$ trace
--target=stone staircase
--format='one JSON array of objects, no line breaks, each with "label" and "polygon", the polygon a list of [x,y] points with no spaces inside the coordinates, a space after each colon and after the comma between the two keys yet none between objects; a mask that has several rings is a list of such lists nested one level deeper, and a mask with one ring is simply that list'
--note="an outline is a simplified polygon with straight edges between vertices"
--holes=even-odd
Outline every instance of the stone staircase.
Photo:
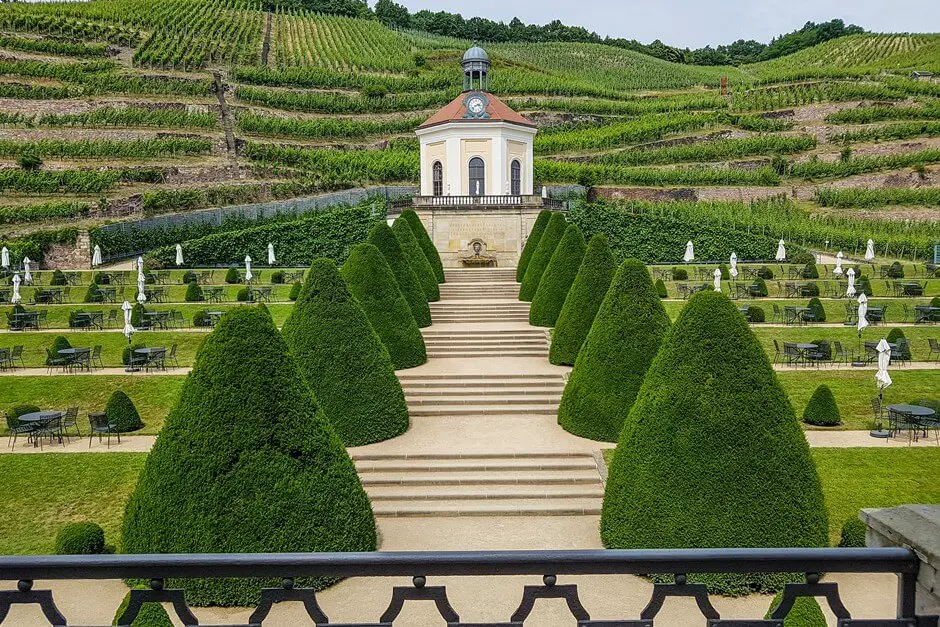
[{"label": "stone staircase", "polygon": [[437,329],[432,326],[423,330],[425,342],[429,358],[460,358],[518,356],[547,358],[549,347],[549,340],[545,329],[534,328],[520,329]]},{"label": "stone staircase", "polygon": [[564,378],[559,375],[501,375],[473,374],[427,376],[399,373],[411,417],[426,416],[541,415],[555,415],[564,389]]}]

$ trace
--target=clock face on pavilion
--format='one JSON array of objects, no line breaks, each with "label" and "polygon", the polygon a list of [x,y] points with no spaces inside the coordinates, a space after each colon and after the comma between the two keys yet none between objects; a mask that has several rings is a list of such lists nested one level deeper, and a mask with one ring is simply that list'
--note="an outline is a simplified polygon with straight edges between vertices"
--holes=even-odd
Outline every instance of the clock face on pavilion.
[{"label": "clock face on pavilion", "polygon": [[465,99],[465,105],[467,113],[465,117],[468,118],[486,118],[490,116],[486,113],[486,111],[488,104],[488,100],[482,93],[472,93]]}]

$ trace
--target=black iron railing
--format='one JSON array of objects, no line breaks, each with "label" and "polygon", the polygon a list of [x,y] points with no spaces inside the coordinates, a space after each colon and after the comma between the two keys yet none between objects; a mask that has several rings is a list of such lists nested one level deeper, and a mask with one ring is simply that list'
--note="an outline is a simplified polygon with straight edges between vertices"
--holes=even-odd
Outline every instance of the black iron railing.
[{"label": "black iron railing", "polygon": [[[780,627],[798,597],[816,597],[826,602],[841,627],[938,627],[938,617],[915,615],[915,586],[920,563],[913,551],[900,548],[866,549],[705,549],[691,550],[462,552],[434,553],[187,554],[173,555],[28,556],[0,558],[0,580],[18,581],[17,590],[0,591],[0,625],[14,604],[37,604],[52,626],[71,624],[57,607],[51,589],[35,589],[33,581],[142,579],[150,581],[149,589],[132,590],[130,602],[116,624],[130,626],[145,602],[168,603],[185,626],[199,624],[186,602],[184,590],[164,588],[166,578],[280,578],[282,587],[264,589],[248,623],[234,627],[263,627],[273,604],[290,601],[303,603],[312,625],[329,625],[330,621],[318,604],[314,590],[294,587],[296,577],[412,577],[412,586],[394,586],[388,607],[376,623],[371,616],[345,627],[391,627],[408,601],[432,601],[444,622],[449,626],[500,627],[523,627],[535,604],[542,599],[564,599],[578,627],[653,627],[660,609],[669,597],[692,597],[710,627]],[[687,575],[701,573],[803,573],[803,581],[786,584],[782,600],[770,619],[720,619],[704,584],[687,582]],[[498,578],[511,575],[541,576],[541,584],[525,586],[519,606],[506,622],[463,622],[449,600],[445,586],[430,585],[430,577],[455,576]],[[673,575],[674,583],[657,583],[640,617],[595,621],[580,600],[576,583],[558,584],[557,576],[598,575],[639,575],[664,572]],[[819,581],[822,573],[895,573],[898,577],[896,616],[879,619],[853,619],[841,600],[837,583]]]}]

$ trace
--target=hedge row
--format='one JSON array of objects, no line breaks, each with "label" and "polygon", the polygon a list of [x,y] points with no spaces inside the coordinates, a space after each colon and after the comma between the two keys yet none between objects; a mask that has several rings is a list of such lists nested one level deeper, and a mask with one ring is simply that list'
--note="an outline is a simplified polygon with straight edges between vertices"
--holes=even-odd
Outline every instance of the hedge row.
[{"label": "hedge row", "polygon": [[531,302],[538,288],[542,277],[558,244],[563,237],[567,224],[565,217],[560,213],[554,213],[550,220],[527,267],[526,272],[520,287],[519,300]]},{"label": "hedge row", "polygon": [[524,277],[532,256],[537,248],[542,235],[552,215],[551,211],[543,210],[539,214],[533,225],[519,259],[516,272],[516,281],[521,283]]},{"label": "hedge row", "polygon": [[584,236],[576,225],[570,224],[566,229],[562,238],[555,250],[533,297],[529,315],[529,323],[535,326],[554,327],[579,268],[583,259],[586,247]]},{"label": "hedge row", "polygon": [[444,272],[441,258],[439,253],[423,224],[420,218],[414,210],[407,209],[402,212],[401,217],[407,220],[432,269],[439,284],[445,282]]},{"label": "hedge row", "polygon": [[385,221],[381,221],[374,226],[370,233],[367,241],[379,249],[389,266],[392,270],[401,292],[408,304],[413,317],[419,328],[424,328],[431,325],[431,317],[428,302],[421,284],[415,272],[412,268],[395,234]]}]

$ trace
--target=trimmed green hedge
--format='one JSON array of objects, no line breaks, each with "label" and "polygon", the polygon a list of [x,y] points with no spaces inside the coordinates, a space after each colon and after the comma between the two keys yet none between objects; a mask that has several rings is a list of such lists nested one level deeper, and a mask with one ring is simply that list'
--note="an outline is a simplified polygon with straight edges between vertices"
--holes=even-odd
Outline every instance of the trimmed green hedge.
[{"label": "trimmed green hedge", "polygon": [[440,289],[434,271],[407,220],[400,216],[393,221],[392,229],[403,251],[408,262],[418,279],[428,302],[436,302],[440,300]]},{"label": "trimmed green hedge", "polygon": [[[166,611],[160,603],[153,602],[149,602],[142,605],[139,613],[132,623],[130,627],[174,627]],[[114,620],[112,624],[117,625],[119,618],[123,615],[130,603],[130,592],[128,592],[123,599],[121,604],[115,614]],[[150,589],[144,586],[135,586],[135,589]]]},{"label": "trimmed green hedge", "polygon": [[616,442],[650,365],[670,327],[670,319],[655,290],[647,268],[638,260],[628,259],[619,267],[606,294],[576,361],[563,394],[558,414],[558,423],[566,430],[579,436],[601,441]]},{"label": "trimmed green hedge", "polygon": [[[127,504],[123,521],[123,550],[128,553],[178,553],[374,551],[377,545],[375,522],[370,505],[349,455],[318,405],[285,342],[264,306],[245,306],[230,310],[200,345],[192,372],[185,380],[180,396],[144,465],[136,487]],[[188,601],[197,606],[242,606],[258,604],[260,588],[280,586],[280,578],[168,580],[167,588],[185,587]],[[302,578],[297,587],[325,588],[332,580]]]},{"label": "trimmed green hedge", "polygon": [[136,408],[132,400],[122,390],[115,390],[110,397],[107,403],[105,410],[109,423],[114,423],[118,431],[123,433],[134,431],[141,429],[144,425]]},{"label": "trimmed green hedge", "polygon": [[[900,340],[906,340],[903,330],[895,327],[890,330],[886,338],[888,343],[896,344]],[[906,349],[902,349],[899,345],[897,351],[901,360],[911,360],[910,344],[908,342]]]},{"label": "trimmed green hedge", "polygon": [[[657,279],[654,285],[657,295],[662,299],[668,298],[668,292],[664,282],[662,279]],[[602,237],[600,234],[594,237]]]},{"label": "trimmed green hedge", "polygon": [[401,212],[401,216],[407,221],[432,267],[438,283],[444,283],[445,279],[443,267],[441,259],[436,247],[431,239],[420,218],[414,210],[407,209]]},{"label": "trimmed green hedge", "polygon": [[542,235],[551,218],[552,212],[548,210],[543,210],[538,215],[529,234],[519,259],[516,271],[516,281],[521,283],[524,278],[527,268],[534,253],[537,248]]},{"label": "trimmed green hedge", "polygon": [[533,299],[529,314],[529,323],[534,326],[553,327],[556,323],[572,284],[575,279],[585,254],[586,244],[580,229],[575,225],[568,225],[564,235],[558,245],[544,273]]},{"label": "trimmed green hedge", "polygon": [[827,385],[821,384],[816,388],[806,406],[803,413],[803,421],[808,424],[820,426],[836,426],[841,424],[841,420],[840,413],[835,398],[830,389]]},{"label": "trimmed green hedge", "polygon": [[826,322],[826,317],[825,310],[821,302],[818,297],[814,297],[809,300],[807,307],[809,309],[815,314],[815,318],[817,322]]},{"label": "trimmed green hedge", "polygon": [[86,521],[66,524],[58,533],[55,540],[55,555],[84,555],[101,554],[105,552],[105,535],[103,530],[98,524]]},{"label": "trimmed green hedge", "polygon": [[566,218],[560,213],[554,213],[551,218],[527,267],[520,289],[519,300],[531,302],[539,286],[542,276],[550,261],[555,249],[562,238],[567,227]]},{"label": "trimmed green hedge", "polygon": [[857,517],[847,519],[842,527],[840,535],[839,547],[862,548],[867,546],[866,541],[867,525]]},{"label": "trimmed green hedge", "polygon": [[200,302],[204,300],[204,295],[202,289],[197,282],[193,281],[188,283],[187,289],[184,298],[185,302]]},{"label": "trimmed green hedge", "polygon": [[94,282],[89,284],[83,299],[83,303],[99,303],[104,301],[103,297],[99,290],[99,286]]},{"label": "trimmed green hedge", "polygon": [[415,321],[407,302],[402,294],[391,268],[382,253],[373,244],[359,244],[350,249],[349,257],[341,269],[341,273],[354,297],[366,313],[372,326],[379,336],[389,353],[396,369],[411,368],[427,362],[426,349],[422,335]]},{"label": "trimmed green hedge", "polygon": [[[601,537],[608,548],[820,547],[828,545],[828,521],[819,478],[807,443],[791,405],[764,350],[733,302],[720,292],[706,291],[695,294],[685,305],[652,364],[621,433],[608,478],[601,520]],[[785,582],[799,579],[800,574],[758,574],[690,575],[689,580],[704,581],[714,593],[735,594],[779,590]]]},{"label": "trimmed green hedge", "polygon": [[367,241],[378,248],[385,258],[394,275],[402,294],[410,307],[413,317],[419,328],[431,326],[431,315],[426,296],[419,279],[409,263],[397,238],[391,228],[383,221],[375,225],[370,233]]},{"label": "trimmed green hedge", "polygon": [[616,270],[616,263],[610,250],[605,235],[596,235],[590,241],[575,279],[569,291],[553,332],[549,356],[550,362],[557,365],[573,365],[586,339]]},{"label": "trimmed green hedge", "polygon": [[[827,623],[824,615],[816,599],[812,597],[798,597],[785,618],[783,623],[783,627],[827,627]],[[770,619],[774,611],[780,604],[784,593],[780,592],[775,597],[772,602],[770,607],[764,617],[766,619]]]},{"label": "trimmed green hedge", "polygon": [[64,357],[57,352],[61,350],[72,348],[71,344],[67,338],[63,336],[56,336],[53,341],[52,346],[47,351],[47,355],[46,364],[49,365],[54,360],[61,359]]},{"label": "trimmed green hedge", "polygon": [[9,407],[5,413],[6,423],[8,429],[13,429],[21,426],[18,418],[23,415],[41,411],[39,406],[28,404],[21,404]]},{"label": "trimmed green hedge", "polygon": [[359,446],[388,439],[404,433],[409,426],[408,412],[401,384],[397,378],[388,352],[332,261],[327,259],[318,259],[313,261],[298,299],[282,328],[282,333],[311,389],[322,406],[324,412],[346,446]]}]

